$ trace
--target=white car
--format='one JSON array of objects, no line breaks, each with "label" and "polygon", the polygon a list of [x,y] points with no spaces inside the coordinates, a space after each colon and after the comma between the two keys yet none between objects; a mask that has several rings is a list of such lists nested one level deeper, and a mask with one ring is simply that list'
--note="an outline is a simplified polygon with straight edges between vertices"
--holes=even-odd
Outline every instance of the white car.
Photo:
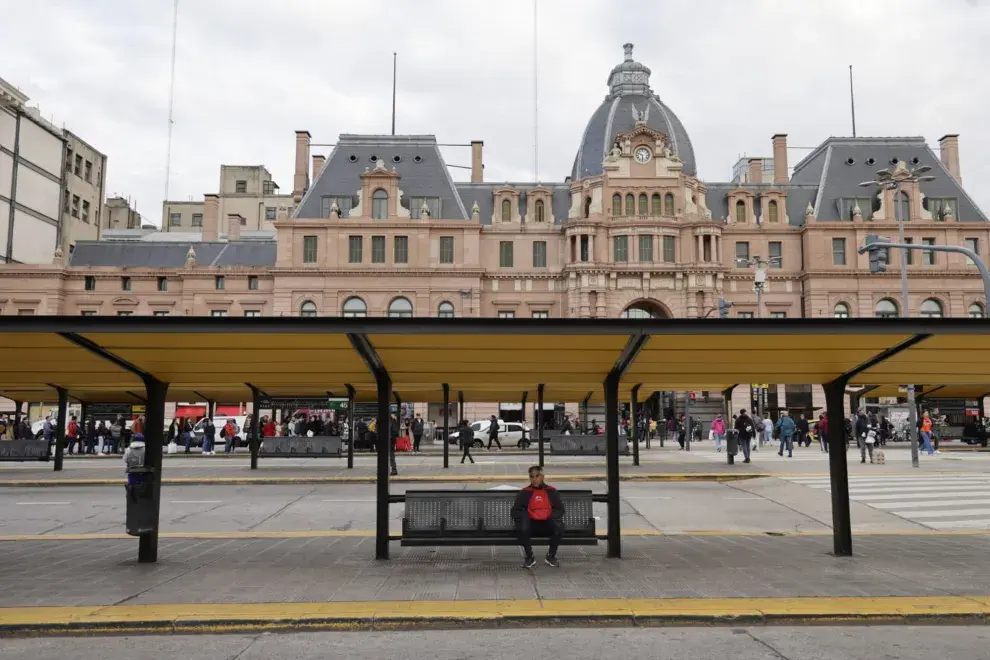
[{"label": "white car", "polygon": [[[530,427],[521,423],[498,420],[499,431],[498,436],[499,441],[503,447],[510,446],[523,446],[523,440],[530,440]],[[475,437],[473,447],[487,446],[491,422],[490,418],[474,422],[469,426],[473,429]],[[451,431],[449,438],[450,444],[459,444],[459,431]]]},{"label": "white car", "polygon": [[[246,422],[246,416],[237,416],[233,417],[214,417],[213,421],[216,429],[215,446],[226,446],[226,438],[220,438],[221,431],[224,427],[229,419],[233,420],[237,430],[236,437],[238,446],[245,447],[246,430],[244,426]],[[201,447],[204,433],[203,429],[206,417],[196,422],[193,428],[193,438],[191,444],[193,446]]]}]

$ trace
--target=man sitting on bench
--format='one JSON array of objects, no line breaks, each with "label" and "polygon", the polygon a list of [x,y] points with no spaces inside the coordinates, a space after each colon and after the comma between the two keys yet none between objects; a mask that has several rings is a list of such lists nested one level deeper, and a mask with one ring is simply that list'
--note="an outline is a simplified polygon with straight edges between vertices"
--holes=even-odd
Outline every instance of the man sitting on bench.
[{"label": "man sitting on bench", "polygon": [[563,517],[565,512],[562,500],[555,488],[544,483],[543,469],[539,466],[533,466],[528,469],[530,485],[520,491],[516,497],[512,510],[512,517],[515,522],[518,540],[525,552],[524,568],[530,569],[537,563],[532,550],[531,540],[533,535],[549,537],[549,549],[545,559],[546,564],[552,567],[559,567],[556,554],[564,529]]}]

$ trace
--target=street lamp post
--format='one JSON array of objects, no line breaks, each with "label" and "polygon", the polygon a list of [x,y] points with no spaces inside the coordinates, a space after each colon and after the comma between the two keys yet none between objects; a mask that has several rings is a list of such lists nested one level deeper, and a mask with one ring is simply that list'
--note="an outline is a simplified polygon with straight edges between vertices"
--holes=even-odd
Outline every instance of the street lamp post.
[{"label": "street lamp post", "polygon": [[758,256],[755,256],[750,259],[736,258],[737,266],[742,267],[755,267],[754,280],[754,289],[757,295],[756,312],[756,318],[761,318],[762,314],[762,295],[767,278],[767,268],[771,266],[781,264],[781,257],[772,257],[767,261]]},{"label": "street lamp post", "polygon": [[[875,187],[880,189],[893,191],[894,219],[898,226],[899,243],[905,244],[905,235],[904,222],[909,218],[902,218],[898,212],[898,193],[902,183],[918,183],[936,180],[934,176],[926,174],[931,170],[930,166],[925,165],[909,170],[900,162],[892,171],[886,169],[877,171],[875,180],[860,183],[860,187]],[[915,402],[915,386],[911,384],[906,386],[909,411],[909,428],[912,462],[913,467],[919,467],[919,457],[917,428],[917,412]],[[900,267],[901,299],[901,316],[905,318],[909,316],[907,257],[907,250],[901,250]]]}]

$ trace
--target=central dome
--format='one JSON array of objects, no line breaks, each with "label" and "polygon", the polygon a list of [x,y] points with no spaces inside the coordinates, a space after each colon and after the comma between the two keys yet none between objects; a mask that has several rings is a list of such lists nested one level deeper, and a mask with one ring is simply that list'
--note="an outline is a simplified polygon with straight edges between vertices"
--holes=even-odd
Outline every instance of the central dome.
[{"label": "central dome", "polygon": [[631,130],[639,117],[644,117],[648,126],[667,135],[670,140],[670,148],[683,161],[683,173],[693,176],[697,173],[693,147],[685,129],[678,118],[653,92],[649,85],[650,69],[632,58],[633,45],[628,43],[624,45],[624,61],[613,68],[608,78],[609,94],[591,117],[584,132],[571,173],[572,181],[603,173],[602,163],[615,141],[617,134]]}]

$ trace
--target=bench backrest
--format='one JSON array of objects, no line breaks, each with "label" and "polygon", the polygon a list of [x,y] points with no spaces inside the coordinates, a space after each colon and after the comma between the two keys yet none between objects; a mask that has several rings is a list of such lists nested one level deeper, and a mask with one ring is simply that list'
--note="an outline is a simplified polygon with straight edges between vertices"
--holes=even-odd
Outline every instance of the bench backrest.
[{"label": "bench backrest", "polygon": [[[560,452],[575,451],[606,454],[606,435],[560,435],[550,439],[551,452]],[[618,453],[628,452],[628,436],[619,436],[618,441]]]},{"label": "bench backrest", "polygon": [[[405,491],[405,527],[411,531],[440,531],[442,519],[447,530],[460,530],[513,531],[514,527],[511,511],[517,491]],[[565,509],[564,521],[565,529],[573,530],[586,528],[593,515],[592,491],[588,490],[559,490]]]},{"label": "bench backrest", "polygon": [[340,457],[342,452],[342,441],[340,437],[332,436],[304,437],[292,436],[294,437],[274,437],[264,438],[259,449],[259,455],[266,456],[285,457],[289,456],[312,457],[326,456],[333,457]]}]

